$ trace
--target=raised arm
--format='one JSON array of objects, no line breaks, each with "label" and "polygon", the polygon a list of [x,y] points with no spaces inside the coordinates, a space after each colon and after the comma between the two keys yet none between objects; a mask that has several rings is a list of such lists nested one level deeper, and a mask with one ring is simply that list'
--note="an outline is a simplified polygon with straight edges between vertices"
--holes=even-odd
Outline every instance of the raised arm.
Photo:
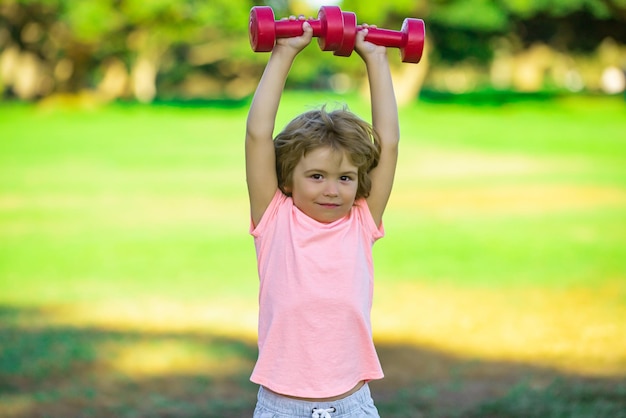
[{"label": "raised arm", "polygon": [[278,187],[275,163],[275,154],[273,142],[273,133],[280,100],[289,71],[296,56],[312,39],[312,29],[308,23],[303,23],[304,34],[299,37],[278,39],[276,45],[271,54],[252,101],[247,120],[245,145],[246,167],[246,174],[250,204],[251,218],[254,225],[258,224],[272,199]]},{"label": "raised arm", "polygon": [[388,61],[386,47],[378,46],[364,40],[368,30],[361,30],[357,35],[356,50],[365,62],[370,88],[372,116],[372,125],[378,133],[381,141],[381,154],[379,164],[370,174],[372,182],[372,188],[367,201],[373,218],[377,225],[381,224],[383,215],[392,189],[397,163],[399,138],[400,134],[397,105]]}]

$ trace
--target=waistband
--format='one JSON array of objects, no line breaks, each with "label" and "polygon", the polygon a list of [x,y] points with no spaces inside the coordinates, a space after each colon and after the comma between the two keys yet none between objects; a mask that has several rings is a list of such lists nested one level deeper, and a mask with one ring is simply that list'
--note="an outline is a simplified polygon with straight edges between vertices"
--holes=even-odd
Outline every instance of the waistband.
[{"label": "waistband", "polygon": [[281,396],[270,391],[261,386],[258,393],[258,404],[275,413],[284,414],[297,414],[297,416],[310,417],[314,408],[323,409],[335,408],[335,412],[332,413],[332,417],[340,417],[343,415],[349,415],[366,403],[371,401],[371,393],[367,383],[356,392],[340,400],[325,402],[316,402],[304,401]]}]

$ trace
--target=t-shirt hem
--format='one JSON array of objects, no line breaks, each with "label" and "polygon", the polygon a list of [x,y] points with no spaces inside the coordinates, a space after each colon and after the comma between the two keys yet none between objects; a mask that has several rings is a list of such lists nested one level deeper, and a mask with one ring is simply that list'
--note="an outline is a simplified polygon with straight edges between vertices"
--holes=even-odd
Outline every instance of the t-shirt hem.
[{"label": "t-shirt hem", "polygon": [[369,382],[375,380],[379,380],[383,378],[385,374],[381,374],[369,375],[364,377],[358,378],[346,388],[340,388],[336,390],[312,391],[303,391],[295,390],[291,387],[282,387],[262,378],[251,377],[250,381],[266,388],[277,394],[295,397],[308,398],[326,398],[338,396],[348,392],[356,386],[361,381]]}]

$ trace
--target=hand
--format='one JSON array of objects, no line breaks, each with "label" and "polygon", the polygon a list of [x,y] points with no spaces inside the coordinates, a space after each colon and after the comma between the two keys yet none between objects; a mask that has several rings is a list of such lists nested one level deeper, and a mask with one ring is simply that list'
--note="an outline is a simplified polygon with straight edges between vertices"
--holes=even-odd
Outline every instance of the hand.
[{"label": "hand", "polygon": [[364,61],[366,61],[371,57],[378,55],[384,55],[386,58],[386,47],[377,45],[373,43],[366,41],[365,38],[367,36],[369,28],[376,28],[376,25],[360,24],[362,29],[358,31],[356,37],[355,50]]},{"label": "hand", "polygon": [[300,15],[297,19],[295,16],[290,16],[288,20],[299,20],[303,22],[302,24],[303,34],[300,36],[295,37],[279,38],[276,41],[275,50],[281,48],[288,48],[297,54],[307,46],[311,42],[313,34],[313,30],[310,24],[305,20],[304,16]]}]

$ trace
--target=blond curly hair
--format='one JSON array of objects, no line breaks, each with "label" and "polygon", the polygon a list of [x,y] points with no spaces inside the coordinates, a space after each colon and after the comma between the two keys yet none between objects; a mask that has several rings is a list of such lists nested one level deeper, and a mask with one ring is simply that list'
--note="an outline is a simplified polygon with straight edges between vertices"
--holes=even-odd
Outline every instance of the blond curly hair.
[{"label": "blond curly hair", "polygon": [[358,185],[355,199],[368,197],[371,190],[371,181],[369,174],[378,164],[380,157],[380,139],[372,125],[361,119],[345,107],[328,112],[325,105],[319,109],[305,112],[294,119],[274,138],[274,144],[276,156],[276,170],[279,187],[284,194],[291,195],[285,190],[291,186],[294,169],[302,157],[312,150],[322,147],[329,147],[335,150],[345,152],[351,163],[358,168]]}]

